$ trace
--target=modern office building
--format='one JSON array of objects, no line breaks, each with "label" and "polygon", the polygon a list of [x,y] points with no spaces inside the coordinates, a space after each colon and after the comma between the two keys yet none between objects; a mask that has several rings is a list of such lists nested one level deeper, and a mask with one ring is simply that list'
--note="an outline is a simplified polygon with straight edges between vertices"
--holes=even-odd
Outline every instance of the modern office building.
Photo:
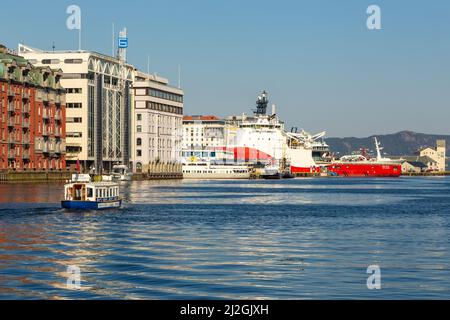
[{"label": "modern office building", "polygon": [[25,59],[0,44],[0,170],[62,170],[66,168],[65,153],[65,92],[61,85],[62,72],[59,68],[41,67],[34,67]]},{"label": "modern office building", "polygon": [[35,66],[42,68],[62,69],[61,85],[66,89],[67,109],[67,163],[73,167],[79,161],[84,171],[95,169],[97,173],[111,170],[114,164],[120,163],[130,166],[132,105],[131,86],[134,79],[135,68],[122,60],[91,51],[44,51],[24,45],[19,45],[19,53],[27,59]]},{"label": "modern office building", "polygon": [[182,135],[183,101],[184,92],[181,89],[170,86],[168,80],[158,76],[145,74],[140,72],[136,72],[133,88],[134,102],[132,140],[132,156],[133,168],[135,172],[148,172],[152,168],[155,163],[170,165],[181,163]]}]

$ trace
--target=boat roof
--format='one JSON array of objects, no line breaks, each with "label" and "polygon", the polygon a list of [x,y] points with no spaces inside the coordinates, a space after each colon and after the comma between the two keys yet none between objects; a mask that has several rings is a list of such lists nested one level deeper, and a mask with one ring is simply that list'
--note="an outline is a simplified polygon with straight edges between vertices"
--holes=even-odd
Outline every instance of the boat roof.
[{"label": "boat roof", "polygon": [[119,184],[112,182],[72,182],[66,185],[77,185],[84,184],[93,187],[115,187],[119,186]]}]

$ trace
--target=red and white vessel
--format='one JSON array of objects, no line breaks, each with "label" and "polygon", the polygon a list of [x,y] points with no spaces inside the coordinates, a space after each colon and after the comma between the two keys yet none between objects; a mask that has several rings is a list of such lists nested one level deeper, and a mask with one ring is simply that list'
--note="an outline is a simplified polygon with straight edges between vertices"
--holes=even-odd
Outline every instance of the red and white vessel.
[{"label": "red and white vessel", "polygon": [[328,153],[329,147],[322,139],[325,135],[325,131],[315,135],[310,134],[302,130],[299,132],[285,132],[284,123],[277,118],[274,105],[270,116],[266,114],[268,103],[267,93],[264,90],[256,102],[257,106],[253,116],[232,117],[227,126],[227,133],[226,150],[231,151],[234,156],[234,161],[248,163],[264,163],[272,166],[277,166],[282,170],[289,170],[293,173],[308,172],[321,172],[321,163],[323,155]]},{"label": "red and white vessel", "polygon": [[375,139],[376,148],[377,154],[377,159],[371,159],[364,155],[350,155],[341,157],[339,161],[335,161],[330,165],[327,166],[329,172],[335,175],[347,177],[399,177],[401,174],[401,162],[380,156],[382,148],[376,137]]}]

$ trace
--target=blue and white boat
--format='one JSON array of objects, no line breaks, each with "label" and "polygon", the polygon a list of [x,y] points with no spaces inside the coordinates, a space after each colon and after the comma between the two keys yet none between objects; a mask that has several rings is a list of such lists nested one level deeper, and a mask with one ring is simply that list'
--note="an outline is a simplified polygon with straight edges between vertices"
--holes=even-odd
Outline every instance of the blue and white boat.
[{"label": "blue and white boat", "polygon": [[64,200],[61,202],[62,208],[76,210],[102,210],[106,209],[121,208],[122,200],[120,196],[120,189],[118,184],[113,182],[91,182],[89,175],[74,175],[72,182],[65,185],[64,192]]}]

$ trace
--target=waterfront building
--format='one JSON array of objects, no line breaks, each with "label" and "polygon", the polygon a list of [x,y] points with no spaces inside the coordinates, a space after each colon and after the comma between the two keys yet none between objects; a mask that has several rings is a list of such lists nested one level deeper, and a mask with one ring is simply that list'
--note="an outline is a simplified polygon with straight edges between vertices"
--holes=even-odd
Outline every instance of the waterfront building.
[{"label": "waterfront building", "polygon": [[65,125],[65,92],[61,85],[62,70],[48,66],[35,67],[23,58],[0,44],[0,170],[11,169],[16,171],[29,170],[62,170],[66,168]]},{"label": "waterfront building", "polygon": [[182,126],[184,93],[182,89],[170,86],[167,79],[154,75],[147,74],[137,71],[135,76],[135,80],[132,87],[134,96],[134,106],[132,123],[132,154],[133,170],[136,172],[152,172],[157,164],[165,165],[164,171],[177,172],[181,173]]},{"label": "waterfront building", "polygon": [[444,172],[446,169],[446,141],[444,140],[437,140],[436,147],[436,148],[429,147],[419,150],[419,155],[422,156],[427,156],[437,162],[437,167],[436,171]]},{"label": "waterfront building", "polygon": [[[432,158],[428,156],[423,156],[418,155],[414,156],[390,156],[391,159],[400,161],[402,164],[402,172],[405,173],[417,172],[418,169],[423,172],[433,172],[440,171],[438,162]],[[422,164],[419,167],[418,163]]]},{"label": "waterfront building", "polygon": [[67,164],[75,167],[78,160],[84,171],[95,169],[95,172],[110,171],[115,163],[130,164],[131,137],[131,113],[132,97],[130,88],[134,79],[134,67],[128,64],[124,60],[89,51],[44,51],[20,44],[18,52],[36,66],[43,68],[62,69],[61,85],[66,88],[67,110]]},{"label": "waterfront building", "polygon": [[226,145],[226,129],[225,120],[224,120],[212,115],[206,116],[196,115],[198,116],[185,116],[183,119],[183,150],[203,150],[212,149],[216,147],[222,147]]},{"label": "waterfront building", "polygon": [[403,161],[402,164],[402,173],[420,173],[425,172],[428,170],[428,166],[425,164],[421,162],[417,161]]}]

